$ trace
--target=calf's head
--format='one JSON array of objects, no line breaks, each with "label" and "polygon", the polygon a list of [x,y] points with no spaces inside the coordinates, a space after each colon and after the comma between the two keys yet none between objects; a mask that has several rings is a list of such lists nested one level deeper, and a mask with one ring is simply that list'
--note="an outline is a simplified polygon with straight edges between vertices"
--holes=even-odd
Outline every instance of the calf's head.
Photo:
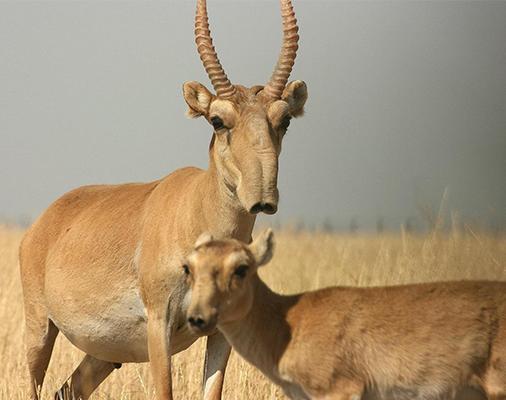
[{"label": "calf's head", "polygon": [[256,275],[258,267],[269,262],[272,256],[274,245],[273,233],[269,228],[258,237],[249,245],[233,239],[225,240],[214,240],[209,234],[203,234],[197,241],[195,248],[183,265],[183,272],[191,289],[191,298],[187,313],[187,320],[190,328],[199,335],[205,335],[211,333],[217,325],[241,320],[250,312],[253,302]]}]

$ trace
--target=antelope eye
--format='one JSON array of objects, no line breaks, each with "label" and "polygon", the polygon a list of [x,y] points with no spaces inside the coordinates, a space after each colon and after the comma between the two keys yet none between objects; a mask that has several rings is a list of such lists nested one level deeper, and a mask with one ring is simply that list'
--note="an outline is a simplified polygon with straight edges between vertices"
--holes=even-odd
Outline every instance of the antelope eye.
[{"label": "antelope eye", "polygon": [[288,115],[284,117],[279,126],[280,129],[286,130],[289,126],[291,121],[291,117]]},{"label": "antelope eye", "polygon": [[249,265],[239,265],[235,270],[234,272],[234,276],[236,276],[240,278],[244,278],[246,275],[249,267],[247,266]]},{"label": "antelope eye", "polygon": [[184,264],[182,267],[185,274],[186,275],[190,275],[190,270],[188,266],[189,265]]},{"label": "antelope eye", "polygon": [[216,116],[215,116],[210,119],[210,120],[215,130],[219,130],[224,128],[224,124],[222,119],[220,117]]}]

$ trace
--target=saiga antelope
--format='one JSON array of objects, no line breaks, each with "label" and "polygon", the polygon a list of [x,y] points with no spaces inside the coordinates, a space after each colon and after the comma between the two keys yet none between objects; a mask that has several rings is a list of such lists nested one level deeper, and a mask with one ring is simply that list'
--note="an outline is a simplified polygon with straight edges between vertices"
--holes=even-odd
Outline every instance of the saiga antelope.
[{"label": "saiga antelope", "polygon": [[[186,326],[184,303],[186,285],[181,276],[181,260],[189,252],[200,233],[208,230],[218,237],[250,241],[256,213],[276,213],[278,202],[277,175],[281,143],[291,118],[302,115],[307,95],[306,84],[301,81],[288,82],[298,46],[298,28],[290,0],[281,0],[284,35],[278,63],[267,85],[248,88],[230,83],[220,63],[211,40],[205,0],[198,0],[195,24],[195,37],[200,58],[216,92],[215,96],[201,84],[193,81],[184,83],[183,92],[191,117],[203,116],[214,128],[209,151],[209,166],[206,171],[191,167],[178,170],[164,178],[150,183],[81,187],[66,194],[51,205],[26,233],[20,248],[20,266],[25,308],[27,358],[31,382],[30,397],[37,400],[57,334],[60,330],[72,343],[87,354],[57,396],[84,399],[121,363],[149,361],[158,399],[172,399],[170,355],[186,348],[198,338]],[[230,347],[220,333],[208,338],[205,367],[204,399],[219,399]]]},{"label": "saiga antelope", "polygon": [[217,327],[236,351],[278,385],[293,399],[359,400],[363,398],[372,399],[431,400],[453,395],[466,384],[479,384],[490,400],[506,399],[506,282],[465,281],[368,288],[336,287],[289,296],[277,295],[257,276],[257,268],[270,260],[273,250],[273,235],[269,229],[249,245],[236,240],[213,240],[211,236],[203,234],[182,266],[192,289],[187,322],[196,333],[207,334]]}]

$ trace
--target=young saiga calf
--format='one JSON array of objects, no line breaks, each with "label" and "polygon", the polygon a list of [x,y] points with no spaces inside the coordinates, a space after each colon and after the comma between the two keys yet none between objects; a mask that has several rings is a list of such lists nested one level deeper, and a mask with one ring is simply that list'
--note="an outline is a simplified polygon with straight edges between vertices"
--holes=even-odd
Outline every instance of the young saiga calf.
[{"label": "young saiga calf", "polygon": [[320,399],[359,400],[365,396],[369,399],[437,399],[453,397],[460,387],[478,383],[489,399],[506,399],[506,283],[478,281],[433,283],[371,288],[336,287],[284,297],[271,291],[257,274],[257,268],[271,260],[273,249],[273,233],[268,229],[249,246],[237,240],[214,240],[208,235],[201,236],[183,267],[192,291],[187,315],[190,328],[201,336],[210,333],[217,327],[240,355],[259,369],[293,399]]}]

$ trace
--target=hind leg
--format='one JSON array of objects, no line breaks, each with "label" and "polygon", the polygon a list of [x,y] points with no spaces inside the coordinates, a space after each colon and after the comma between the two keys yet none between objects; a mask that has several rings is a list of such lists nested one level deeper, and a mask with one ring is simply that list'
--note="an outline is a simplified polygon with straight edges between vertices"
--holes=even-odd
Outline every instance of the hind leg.
[{"label": "hind leg", "polygon": [[85,400],[89,398],[92,393],[110,374],[113,370],[121,367],[121,364],[119,364],[99,360],[89,355],[86,355],[80,364],[62,387],[55,395],[55,400]]},{"label": "hind leg", "polygon": [[58,333],[58,329],[45,315],[39,319],[34,316],[27,313],[26,318],[26,338],[27,360],[30,378],[30,399],[39,400],[39,393],[41,389],[50,359],[54,344]]}]

